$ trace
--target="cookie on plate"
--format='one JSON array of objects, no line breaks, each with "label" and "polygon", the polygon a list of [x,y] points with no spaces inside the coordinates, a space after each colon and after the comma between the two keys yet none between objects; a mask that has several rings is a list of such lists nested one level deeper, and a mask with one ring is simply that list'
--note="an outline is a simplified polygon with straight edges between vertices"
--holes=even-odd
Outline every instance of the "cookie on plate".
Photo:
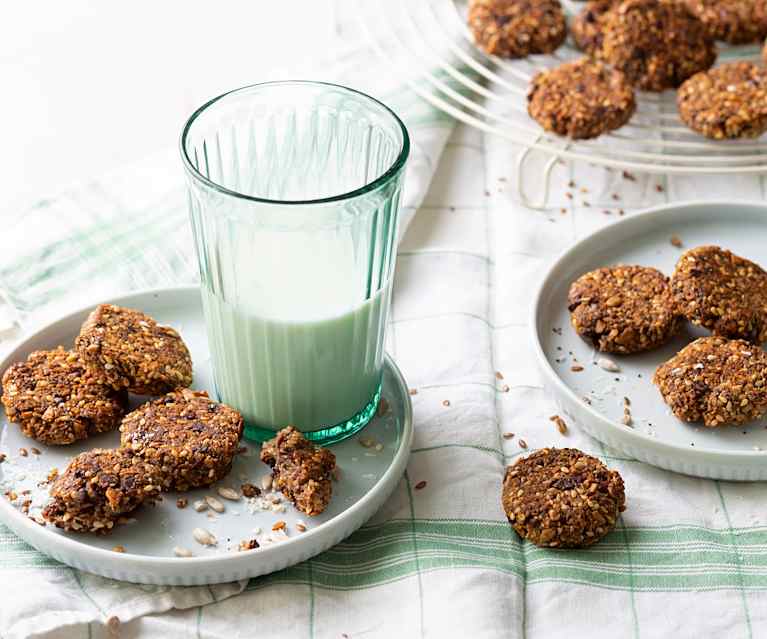
[{"label": "cookie on plate", "polygon": [[570,286],[568,300],[572,326],[581,337],[591,342],[596,349],[605,352],[627,354],[650,350],[667,342],[675,333],[679,325],[679,317],[674,306],[668,279],[663,273],[651,267],[618,265],[600,268],[582,275]]},{"label": "cookie on plate", "polygon": [[760,344],[767,340],[767,273],[758,265],[717,246],[700,246],[692,249],[682,254],[677,263],[671,282],[671,289],[678,311],[694,324],[711,330],[714,334],[730,338],[740,338]]},{"label": "cookie on plate", "polygon": [[625,511],[625,493],[623,480],[617,471],[610,470],[601,461],[576,449],[566,448],[562,449],[544,448],[520,460],[507,468],[502,489],[502,505],[510,523],[520,536],[541,547],[574,548],[592,545],[604,537],[614,526],[620,512]]},{"label": "cookie on plate", "polygon": [[273,487],[279,490],[302,512],[311,516],[317,515],[324,511],[332,496],[331,476],[335,468],[335,455],[325,448],[317,447],[303,437],[301,433],[292,426],[288,426],[277,433],[275,437],[263,444],[260,456],[261,460],[273,468]]},{"label": "cookie on plate", "polygon": [[585,5],[573,20],[570,26],[570,31],[576,47],[593,57],[600,58],[601,50],[604,33],[604,25],[607,13],[620,0],[592,0]]},{"label": "cookie on plate", "polygon": [[621,72],[611,69],[600,62],[584,58],[579,60],[563,64],[558,67],[537,73],[533,78],[528,95],[528,113],[546,130],[575,139],[590,139],[621,127],[630,119],[636,108],[634,92]]},{"label": "cookie on plate", "polygon": [[469,6],[468,23],[477,45],[489,54],[507,58],[522,58],[531,54],[550,53],[557,49],[564,41],[567,35],[566,19],[559,0],[471,0]]},{"label": "cookie on plate", "polygon": [[721,337],[712,336],[697,339],[657,369],[653,380],[675,416],[684,421],[691,422],[703,421],[704,425],[711,428],[729,424],[740,424],[760,418],[767,412],[767,354],[759,347],[744,340],[731,340]]},{"label": "cookie on plate", "polygon": [[58,527],[68,531],[106,533],[110,532],[116,524],[143,504],[153,504],[160,493],[156,468],[122,449],[111,450],[95,449],[80,454],[71,461],[64,472],[55,480],[50,490],[51,499],[43,510],[43,517]]},{"label": "cookie on plate", "polygon": [[767,36],[767,0],[685,0],[688,7],[704,24],[712,38],[725,41],[731,44],[743,44],[759,42]]},{"label": "cookie on plate", "polygon": [[603,59],[625,74],[629,82],[641,89],[649,91],[661,91],[679,86],[682,82],[696,73],[708,69],[716,59],[716,50],[714,42],[703,23],[683,4],[677,0],[624,0],[605,16],[602,52]]},{"label": "cookie on plate", "polygon": [[156,324],[155,320],[142,312],[109,304],[102,304],[89,315],[75,341],[75,348],[84,360],[102,375],[114,388],[125,388],[135,394],[160,395],[181,387],[188,387],[192,381],[192,362],[188,349],[179,335],[174,329]]},{"label": "cookie on plate", "polygon": [[207,486],[221,479],[229,473],[243,430],[243,418],[237,410],[209,399],[207,392],[182,389],[142,405],[124,418],[120,429],[122,446],[159,469],[161,487],[165,490],[184,490]]},{"label": "cookie on plate", "polygon": [[127,407],[127,392],[114,390],[101,376],[87,366],[76,353],[59,348],[49,351],[36,351],[30,354],[25,362],[14,363],[5,372],[2,379],[3,389],[2,399],[9,421],[18,423],[25,435],[45,444],[64,445],[85,439],[90,436],[115,429],[119,424]]},{"label": "cookie on plate", "polygon": [[677,103],[681,119],[691,129],[709,138],[716,139],[753,138],[761,136],[767,129],[767,70],[749,62],[732,62],[692,76],[679,87],[677,94]]}]

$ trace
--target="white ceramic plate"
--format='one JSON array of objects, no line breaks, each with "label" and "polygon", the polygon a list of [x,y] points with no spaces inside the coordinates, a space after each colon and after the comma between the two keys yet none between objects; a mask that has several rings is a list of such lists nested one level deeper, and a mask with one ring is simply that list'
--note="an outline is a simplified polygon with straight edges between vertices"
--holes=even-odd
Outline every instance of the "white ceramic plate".
[{"label": "white ceramic plate", "polygon": [[[382,450],[361,447],[358,436],[332,446],[341,472],[340,480],[333,485],[333,498],[325,513],[309,518],[288,505],[286,512],[265,511],[245,501],[225,502],[226,511],[208,519],[210,511],[199,513],[192,508],[192,502],[215,492],[211,488],[185,493],[191,504],[183,510],[176,507],[176,493],[168,493],[157,507],[138,510],[134,522],[121,526],[108,536],[66,533],[50,525],[41,527],[4,498],[0,498],[0,520],[37,549],[70,566],[115,579],[152,584],[193,585],[225,582],[266,574],[308,559],[346,538],[376,512],[391,493],[405,471],[413,436],[410,398],[404,380],[393,362],[387,358],[382,391],[390,406],[388,414],[374,418],[361,434],[382,444]],[[69,459],[85,449],[118,446],[119,433],[108,433],[68,447],[45,446],[23,436],[16,424],[9,424],[4,412],[0,413],[0,449],[8,458],[0,467],[0,492],[30,490],[33,504],[29,514],[34,515],[47,498],[47,489],[36,486],[53,466],[63,471]],[[195,388],[213,391],[208,350],[198,290],[194,287],[143,292],[107,301],[141,310],[179,331],[190,348],[195,367]],[[50,324],[30,336],[0,364],[1,372],[13,361],[22,360],[33,350],[52,348],[60,344],[70,347],[92,305]],[[231,474],[217,485],[239,487],[245,479],[257,485],[269,468],[258,459],[259,445],[243,442],[250,450],[236,458]],[[219,539],[217,548],[204,547],[194,541],[191,531],[196,527],[208,529]],[[269,542],[272,525],[279,520],[287,521],[288,539]],[[255,538],[263,545],[254,551],[238,552],[239,541]],[[177,558],[172,551],[176,545],[193,551],[193,558]],[[39,448],[41,455],[20,456],[19,449]],[[301,520],[308,529],[301,534],[294,525]],[[125,546],[125,554],[111,551],[115,545]]]},{"label": "white ceramic plate", "polygon": [[[693,339],[707,332],[690,326],[670,344],[651,352],[628,356],[607,355],[621,367],[619,374],[606,372],[594,363],[600,355],[571,329],[567,304],[567,294],[570,283],[583,273],[599,267],[620,263],[653,266],[670,275],[680,254],[685,250],[702,244],[717,244],[767,267],[767,206],[755,203],[693,202],[654,208],[611,225],[583,239],[562,255],[547,272],[534,300],[532,321],[534,344],[546,387],[554,396],[562,409],[591,435],[637,459],[677,472],[703,477],[734,480],[767,480],[767,420],[716,429],[681,422],[672,415],[651,380],[655,369]],[[621,424],[624,397],[630,398],[634,428]],[[682,248],[675,248],[669,241],[676,234],[683,242]],[[571,372],[575,360],[585,368],[580,372]]]}]

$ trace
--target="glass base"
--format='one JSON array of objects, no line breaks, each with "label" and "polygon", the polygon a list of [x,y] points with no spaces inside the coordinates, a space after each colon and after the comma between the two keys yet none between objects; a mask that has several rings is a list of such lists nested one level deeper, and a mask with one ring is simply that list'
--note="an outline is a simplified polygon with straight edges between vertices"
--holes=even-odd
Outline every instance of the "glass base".
[{"label": "glass base", "polygon": [[[346,439],[358,432],[368,424],[375,415],[381,396],[382,388],[380,384],[371,400],[360,411],[350,418],[336,425],[312,431],[302,432],[303,436],[310,441],[319,445],[329,445]],[[262,443],[272,438],[277,434],[275,430],[245,423],[244,436],[248,440]]]}]

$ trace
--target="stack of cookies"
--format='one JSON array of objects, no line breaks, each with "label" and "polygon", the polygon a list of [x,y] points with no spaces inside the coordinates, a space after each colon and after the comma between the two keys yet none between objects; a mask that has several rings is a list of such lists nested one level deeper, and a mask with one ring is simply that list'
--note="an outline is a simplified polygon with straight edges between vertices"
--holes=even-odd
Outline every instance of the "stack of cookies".
[{"label": "stack of cookies", "polygon": [[[62,348],[32,353],[26,361],[13,364],[3,373],[3,401],[9,421],[18,423],[26,435],[48,445],[64,445],[121,427],[121,446],[116,449],[94,449],[76,456],[51,487],[51,500],[42,513],[46,519],[65,530],[106,533],[141,505],[155,502],[161,490],[182,490],[209,485],[228,474],[242,434],[243,420],[237,410],[211,400],[206,393],[187,389],[192,381],[192,361],[187,347],[175,329],[158,325],[154,319],[138,311],[111,305],[100,305],[84,322],[71,352]],[[129,394],[162,396],[126,415]]]},{"label": "stack of cookies", "polygon": [[[678,88],[677,101],[681,120],[694,131],[713,139],[757,137],[767,130],[767,71],[750,62],[733,62],[709,71],[717,58],[716,39],[733,44],[761,42],[767,35],[767,0],[590,0],[570,24],[571,40],[587,56],[534,75],[528,95],[528,112],[545,130],[574,139],[590,139],[626,125],[636,110],[635,90],[657,92]],[[470,0],[468,22],[478,45],[489,54],[512,59],[540,53],[552,53],[567,39],[566,20],[559,0]]]},{"label": "stack of cookies", "polygon": [[668,342],[685,320],[711,331],[712,335],[695,340],[658,368],[653,380],[676,417],[687,422],[700,422],[709,427],[740,424],[760,418],[767,413],[767,355],[760,345],[767,340],[767,273],[758,265],[717,246],[701,246],[685,252],[680,258],[671,279],[652,268],[640,266],[618,266],[598,269],[583,275],[571,285],[568,299],[572,325],[578,334],[603,352],[629,354],[648,350]]}]

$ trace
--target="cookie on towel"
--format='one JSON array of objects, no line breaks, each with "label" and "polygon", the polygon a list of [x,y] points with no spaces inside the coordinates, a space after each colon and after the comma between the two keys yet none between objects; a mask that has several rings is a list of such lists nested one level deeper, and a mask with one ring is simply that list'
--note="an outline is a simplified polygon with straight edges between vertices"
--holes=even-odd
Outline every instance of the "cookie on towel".
[{"label": "cookie on towel", "polygon": [[610,470],[601,461],[576,449],[543,448],[507,467],[502,490],[502,505],[510,523],[520,536],[541,547],[566,548],[586,547],[597,542],[613,529],[619,513],[625,510],[625,493],[623,480],[617,471]]}]

